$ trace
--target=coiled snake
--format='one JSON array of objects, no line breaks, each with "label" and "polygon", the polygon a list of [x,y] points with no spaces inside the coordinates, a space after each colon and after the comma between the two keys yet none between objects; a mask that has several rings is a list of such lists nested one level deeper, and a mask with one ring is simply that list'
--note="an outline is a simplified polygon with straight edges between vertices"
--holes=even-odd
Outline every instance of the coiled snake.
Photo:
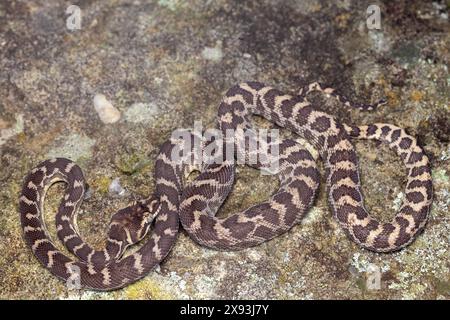
[{"label": "coiled snake", "polygon": [[[364,248],[378,252],[387,252],[397,250],[409,244],[425,226],[432,199],[432,182],[428,159],[413,137],[409,135],[402,129],[392,125],[379,123],[359,127],[340,124],[331,116],[312,106],[305,97],[309,91],[319,90],[337,97],[348,105],[352,105],[349,101],[338,95],[330,88],[324,89],[316,83],[310,85],[300,91],[298,95],[292,96],[258,82],[247,82],[233,87],[229,89],[219,107],[219,122],[221,130],[236,129],[249,130],[252,126],[250,120],[252,114],[260,115],[282,127],[288,128],[307,140],[318,150],[325,164],[328,200],[334,215],[350,238]],[[243,214],[230,225],[227,219],[221,219],[207,215],[204,208],[211,208],[208,189],[196,187],[195,183],[185,187],[180,206],[180,219],[183,226],[198,243],[212,248],[223,249],[240,249],[239,240],[251,233],[252,227],[256,222],[265,221],[256,230],[255,238],[269,238],[274,236],[284,214],[299,208],[293,208],[308,201],[309,192],[318,181],[305,180],[306,194],[293,190],[289,190],[278,198],[274,198],[273,204],[254,212],[246,212],[252,219]],[[408,177],[403,204],[393,220],[388,223],[382,223],[370,216],[364,206],[359,176],[357,155],[350,141],[349,136],[364,139],[375,139],[385,142],[400,156],[408,170]],[[213,175],[206,167],[205,175],[199,175],[196,182],[200,185]],[[230,165],[224,163],[221,168],[225,176]],[[371,105],[354,105],[361,109],[373,109]]]},{"label": "coiled snake", "polygon": [[[81,168],[69,159],[57,158],[44,161],[34,168],[25,179],[19,203],[21,222],[26,242],[40,262],[56,276],[75,286],[99,290],[110,290],[122,287],[143,277],[169,253],[176,238],[179,226],[178,214],[179,198],[182,190],[183,178],[190,169],[188,159],[192,154],[186,152],[186,158],[176,162],[172,161],[172,152],[179,145],[178,141],[171,139],[162,144],[156,160],[154,176],[156,187],[153,195],[119,211],[112,216],[109,228],[105,249],[98,251],[91,247],[80,237],[76,223],[78,209],[82,202],[86,184]],[[57,235],[71,253],[77,256],[80,261],[75,261],[56,248],[47,232],[43,216],[43,203],[46,192],[51,185],[61,181],[68,184],[56,215]],[[121,258],[127,247],[140,241],[146,234],[151,224],[153,229],[151,237],[141,248],[132,254]]]},{"label": "coiled snake", "polygon": [[[85,191],[85,181],[80,168],[70,160],[62,158],[47,160],[40,164],[25,178],[19,202],[21,222],[26,242],[40,262],[57,277],[78,283],[80,287],[98,290],[109,290],[122,287],[143,277],[168,254],[176,238],[179,220],[192,238],[202,245],[219,249],[242,249],[268,240],[288,230],[301,220],[313,202],[320,179],[314,159],[311,154],[294,141],[288,139],[280,142],[280,188],[269,200],[226,218],[218,218],[214,216],[232,188],[235,175],[235,163],[227,161],[196,167],[171,158],[175,147],[180,147],[180,142],[172,139],[162,145],[155,164],[156,189],[153,195],[117,212],[112,218],[105,249],[96,251],[81,239],[76,224],[76,215]],[[260,115],[297,133],[316,147],[325,163],[328,198],[334,215],[351,239],[367,249],[379,252],[398,250],[410,243],[425,226],[432,199],[432,185],[428,159],[413,137],[409,136],[403,129],[388,124],[375,124],[359,127],[340,124],[331,116],[314,108],[306,99],[306,94],[314,89],[336,96],[347,105],[353,105],[329,88],[323,89],[317,84],[307,86],[294,97],[257,82],[249,82],[230,88],[219,107],[219,128],[223,131],[230,129],[248,129],[252,128],[250,114]],[[381,223],[370,217],[364,207],[359,178],[357,157],[349,137],[384,140],[402,158],[409,171],[404,203],[391,223]],[[57,181],[65,181],[67,187],[56,216],[57,235],[71,253],[78,257],[79,261],[72,259],[56,248],[48,234],[43,217],[43,202],[47,189]],[[153,230],[149,239],[138,251],[123,257],[126,248],[144,238],[151,225]],[[202,171],[195,180],[186,185],[184,177],[194,169]],[[362,109],[372,109],[372,105],[355,105]],[[255,168],[265,168],[261,163],[256,163]]]}]

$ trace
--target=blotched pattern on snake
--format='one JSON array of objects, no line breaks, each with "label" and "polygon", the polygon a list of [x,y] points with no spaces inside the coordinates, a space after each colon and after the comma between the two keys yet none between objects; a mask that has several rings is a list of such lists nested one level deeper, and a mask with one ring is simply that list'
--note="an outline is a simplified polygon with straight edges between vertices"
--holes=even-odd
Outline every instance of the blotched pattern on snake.
[{"label": "blotched pattern on snake", "polygon": [[[364,248],[378,252],[386,252],[398,250],[412,242],[425,226],[432,201],[432,182],[428,159],[414,137],[410,136],[402,129],[393,125],[380,123],[360,127],[342,124],[330,115],[319,110],[306,99],[306,94],[315,89],[336,97],[349,106],[353,105],[348,100],[337,94],[330,88],[323,89],[317,82],[303,88],[298,95],[292,96],[258,82],[248,82],[235,86],[228,90],[219,107],[219,127],[224,132],[231,129],[252,130],[251,114],[259,115],[298,134],[312,144],[318,150],[326,168],[326,183],[329,203],[334,215],[350,238]],[[204,173],[198,176],[194,184],[188,186],[184,189],[180,207],[180,222],[194,240],[203,245],[218,249],[240,249],[277,235],[287,216],[296,210],[301,217],[309,203],[312,190],[319,183],[311,177],[302,181],[302,185],[299,189],[288,188],[286,192],[274,195],[270,203],[261,208],[257,206],[230,218],[219,218],[206,214],[205,209],[216,212],[218,208],[214,204],[220,205],[226,196],[219,200],[215,199],[213,204],[209,202],[211,189],[197,187],[220,172],[226,177],[230,164],[224,163],[221,168],[205,169]],[[403,204],[391,222],[382,223],[370,216],[365,208],[360,180],[357,155],[349,137],[382,140],[400,156],[408,170],[408,175]],[[373,109],[373,105],[353,104],[357,108],[367,110]],[[250,237],[249,243],[242,244],[241,239]]]},{"label": "blotched pattern on snake", "polygon": [[[241,249],[264,242],[286,231],[299,222],[312,204],[319,184],[319,174],[312,155],[293,140],[283,140],[280,145],[280,188],[269,200],[226,218],[216,218],[215,214],[230,191],[235,178],[235,162],[227,162],[199,167],[193,167],[171,158],[172,151],[179,142],[170,140],[161,147],[155,167],[156,192],[152,196],[121,210],[113,216],[105,249],[97,251],[82,240],[76,226],[76,214],[84,195],[85,183],[81,169],[69,160],[61,158],[44,161],[26,177],[20,199],[21,221],[26,241],[42,264],[57,276],[65,280],[78,277],[81,286],[98,290],[109,290],[124,286],[144,276],[168,254],[175,240],[178,229],[178,213],[184,228],[198,243],[218,249]],[[314,108],[306,99],[305,95],[312,90],[319,90],[337,97],[347,105],[352,105],[329,88],[323,89],[317,84],[307,86],[296,96],[291,96],[257,82],[250,82],[233,87],[228,91],[219,108],[219,128],[223,131],[230,129],[251,130],[250,114],[260,115],[297,133],[315,146],[325,162],[329,200],[333,213],[349,236],[364,248],[380,252],[397,250],[409,244],[425,226],[432,199],[432,186],[428,159],[415,140],[402,129],[389,124],[375,124],[359,127],[339,124],[333,117]],[[384,140],[402,158],[409,171],[404,203],[391,223],[381,223],[371,217],[364,208],[355,150],[349,141],[349,137]],[[58,181],[66,181],[67,188],[56,217],[58,237],[80,261],[69,258],[55,247],[48,234],[43,219],[43,200],[49,186]],[[152,237],[137,252],[122,258],[125,248],[144,238],[154,218]],[[200,176],[183,189],[185,175],[194,169],[201,170]],[[372,105],[356,105],[362,109],[371,109]],[[265,168],[257,162],[255,168]]]}]

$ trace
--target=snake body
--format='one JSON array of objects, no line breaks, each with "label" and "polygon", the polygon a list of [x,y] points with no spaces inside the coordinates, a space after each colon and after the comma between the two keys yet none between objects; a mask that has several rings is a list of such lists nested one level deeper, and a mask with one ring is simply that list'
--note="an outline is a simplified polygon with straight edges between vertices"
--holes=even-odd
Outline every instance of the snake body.
[{"label": "snake body", "polygon": [[[202,165],[194,161],[196,151],[193,145],[185,144],[181,139],[171,138],[162,145],[155,164],[155,173],[156,189],[152,196],[120,210],[112,216],[105,248],[97,251],[84,241],[79,233],[76,222],[77,213],[83,199],[86,183],[81,169],[73,162],[64,158],[57,158],[44,161],[31,171],[25,179],[19,203],[21,222],[26,242],[40,262],[57,277],[83,288],[98,290],[112,290],[128,285],[144,276],[168,254],[175,240],[178,229],[178,212],[180,197],[188,174],[195,170],[204,171]],[[317,190],[319,174],[314,160],[310,153],[293,140],[286,139],[278,142],[281,159],[279,177],[284,183],[300,189],[303,185],[295,186],[296,181],[309,177],[317,183],[310,193],[308,203],[304,206],[310,206]],[[44,209],[43,204],[46,193],[50,186],[58,182],[65,182],[67,186],[55,218],[58,237],[72,254],[78,257],[78,261],[72,259],[56,248],[48,233],[43,216]],[[234,181],[234,166],[230,166],[227,175],[214,174],[200,187],[210,190],[211,202],[230,192]],[[126,248],[142,240],[148,231],[154,219],[151,238],[137,251],[122,258]],[[278,227],[280,233],[299,218],[295,210],[291,210],[285,218],[286,222]],[[238,240],[243,247],[249,245],[249,238],[243,237]],[[191,141],[204,138],[189,133]],[[305,176],[298,177],[294,172],[297,167]],[[258,237],[258,243],[267,241],[269,237]],[[223,165],[209,165],[211,171]],[[264,168],[271,165],[258,163],[257,167]],[[269,161],[275,161],[268,153]],[[205,148],[203,139],[201,150]],[[281,186],[279,194],[285,187]]]},{"label": "snake body", "polygon": [[[228,90],[219,107],[219,126],[222,131],[239,129],[248,130],[252,128],[251,115],[259,115],[298,134],[316,147],[326,167],[326,182],[329,204],[336,219],[350,238],[364,248],[378,252],[386,252],[398,250],[412,242],[425,226],[432,201],[432,182],[428,159],[414,137],[410,136],[402,129],[393,125],[379,123],[360,127],[342,124],[328,114],[318,110],[306,98],[306,94],[313,90],[320,90],[340,98],[332,89],[323,89],[316,83],[308,86],[297,95],[292,96],[258,82],[248,82],[235,86]],[[275,236],[280,225],[280,219],[292,210],[300,211],[299,216],[304,215],[298,203],[308,204],[310,191],[319,182],[307,179],[302,187],[297,190],[291,188],[279,198],[274,197],[272,202],[257,211],[246,211],[235,216],[232,220],[214,217],[205,213],[205,208],[211,208],[209,191],[205,188],[187,186],[184,190],[180,206],[180,220],[183,226],[195,241],[209,247],[219,249],[240,249],[239,240],[247,236],[250,230],[257,230],[256,237],[269,238]],[[365,208],[361,186],[356,152],[350,140],[350,137],[364,139],[376,139],[384,142],[400,156],[408,170],[408,177],[403,204],[391,222],[382,223],[370,216]],[[225,163],[219,168],[206,168],[204,174],[198,175],[196,183],[200,186],[208,179],[217,174],[227,175],[232,165]],[[370,110],[373,106],[365,105],[355,105],[360,109]],[[350,105],[349,101],[345,99],[345,104]],[[215,199],[214,203],[221,203]]]},{"label": "snake body", "polygon": [[[309,151],[293,140],[286,139],[279,144],[280,157],[273,156],[273,161],[279,161],[279,189],[271,196],[269,200],[255,205],[243,211],[232,214],[224,218],[214,216],[228,195],[230,189],[219,191],[217,187],[210,183],[211,179],[220,179],[225,185],[232,185],[234,180],[235,162],[226,161],[205,166],[199,176],[191,183],[185,186],[182,196],[179,213],[180,219],[184,229],[199,243],[211,248],[227,250],[237,250],[254,246],[273,238],[287,231],[300,221],[312,205],[320,182],[320,177],[315,160]],[[262,169],[269,165],[245,162],[255,168]],[[245,147],[243,158],[248,158],[249,149]]]},{"label": "snake body", "polygon": [[[85,180],[80,168],[69,159],[59,158],[44,161],[31,171],[25,179],[19,201],[21,224],[26,242],[40,262],[56,276],[64,280],[78,282],[80,287],[98,290],[111,290],[125,286],[143,277],[169,253],[176,238],[179,222],[194,240],[205,246],[218,249],[237,250],[260,244],[285,232],[301,220],[313,203],[320,179],[315,160],[308,151],[293,140],[288,139],[279,141],[280,156],[275,158],[268,154],[270,161],[280,161],[278,173],[281,187],[267,201],[225,218],[214,216],[231,190],[235,176],[235,162],[226,160],[220,163],[208,163],[200,166],[190,165],[182,159],[172,159],[174,148],[180,148],[180,141],[170,139],[161,146],[155,165],[156,188],[152,196],[118,211],[111,219],[106,245],[103,250],[95,250],[81,238],[76,223],[76,216],[85,192]],[[292,96],[258,82],[247,82],[233,87],[226,93],[219,107],[219,128],[224,134],[227,129],[247,131],[252,129],[251,115],[259,115],[300,135],[316,148],[325,164],[328,198],[333,214],[350,238],[364,248],[379,252],[387,252],[397,250],[409,244],[425,226],[432,199],[432,182],[428,159],[413,137],[400,128],[387,124],[374,124],[359,127],[340,123],[330,115],[318,110],[306,98],[306,94],[315,90],[334,96],[346,105],[351,105],[364,110],[371,110],[375,106],[362,104],[355,105],[329,88],[324,89],[317,83],[302,88],[297,95]],[[365,208],[361,189],[357,157],[351,138],[380,140],[388,144],[402,159],[408,170],[408,176],[404,202],[392,222],[382,223],[371,217]],[[56,248],[47,231],[43,217],[43,204],[46,192],[51,185],[60,181],[66,182],[67,186],[56,216],[57,236],[78,259],[71,258]],[[128,255],[124,255],[125,249],[143,239],[152,226],[152,234],[140,249]],[[193,170],[199,170],[201,175],[187,184],[184,177]],[[191,147],[183,146],[187,158],[194,156]],[[253,167],[260,169],[267,168],[258,161]],[[225,140],[224,148],[229,147],[230,141]]]},{"label": "snake body", "polygon": [[[64,158],[46,160],[33,169],[25,179],[19,202],[20,217],[25,240],[43,266],[75,288],[85,288],[97,290],[111,290],[125,286],[143,277],[169,253],[178,233],[179,222],[177,209],[182,188],[181,174],[187,167],[183,164],[171,162],[170,157],[174,144],[170,140],[162,145],[155,164],[155,178],[157,182],[154,194],[147,199],[139,201],[130,206],[120,210],[112,216],[105,250],[96,251],[80,238],[76,225],[76,216],[85,191],[85,180],[81,170],[74,162]],[[56,226],[58,235],[69,251],[79,257],[78,261],[69,257],[55,247],[47,231],[43,217],[43,202],[48,188],[53,184],[60,181],[65,182],[67,186],[56,216]],[[152,223],[152,234],[149,240],[137,251],[122,258],[125,249],[143,238]]]}]

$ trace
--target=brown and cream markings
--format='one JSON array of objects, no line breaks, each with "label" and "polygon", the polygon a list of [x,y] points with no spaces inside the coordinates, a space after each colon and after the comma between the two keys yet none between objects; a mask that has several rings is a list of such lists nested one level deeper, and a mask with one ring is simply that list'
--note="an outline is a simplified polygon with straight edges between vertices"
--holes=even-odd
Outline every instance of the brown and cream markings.
[{"label": "brown and cream markings", "polygon": [[[235,86],[228,90],[219,107],[219,127],[224,132],[229,129],[238,129],[247,130],[252,128],[251,114],[260,115],[282,127],[292,130],[308,141],[318,150],[326,168],[326,180],[329,204],[334,215],[350,238],[364,248],[378,252],[388,252],[398,250],[412,242],[425,226],[432,201],[432,182],[428,159],[413,137],[409,135],[402,129],[393,125],[380,123],[357,127],[341,124],[332,116],[314,108],[306,98],[306,94],[315,89],[334,96],[346,105],[365,110],[372,110],[377,105],[353,104],[330,88],[323,89],[317,82],[303,88],[298,95],[292,96],[258,82],[248,82]],[[207,214],[206,208],[211,211],[208,190],[194,185],[203,185],[203,181],[219,173],[226,174],[226,163],[221,170],[206,168],[204,174],[199,175],[193,186],[188,186],[184,191],[180,207],[180,219],[183,226],[198,243],[215,249],[240,249],[246,246],[240,245],[241,239],[248,237],[253,238],[245,245],[251,245],[273,237],[278,234],[285,217],[297,214],[302,217],[309,205],[312,192],[319,182],[315,176],[302,172],[305,168],[298,168],[293,170],[297,188],[290,186],[280,194],[276,194],[262,207],[255,207],[226,219],[220,219]],[[361,139],[376,139],[384,142],[400,156],[408,170],[408,177],[403,204],[391,222],[382,223],[371,217],[365,208],[360,181],[357,155],[350,141],[350,137]],[[284,224],[284,231],[293,225]]]},{"label": "brown and cream markings", "polygon": [[[156,189],[153,195],[147,199],[139,201],[130,206],[120,210],[111,218],[106,246],[104,250],[97,251],[90,247],[80,236],[76,226],[76,215],[83,198],[86,184],[81,169],[73,162],[63,157],[44,161],[31,171],[24,182],[19,204],[21,222],[26,242],[40,262],[57,277],[85,288],[97,290],[111,290],[125,286],[141,278],[162,261],[171,249],[175,241],[179,226],[178,212],[179,198],[181,193],[183,172],[188,169],[185,164],[171,161],[171,153],[177,142],[168,141],[162,145],[155,164],[155,173]],[[55,247],[48,234],[43,217],[43,203],[46,192],[51,185],[61,181],[67,184],[64,197],[57,212],[56,219],[57,234],[68,250],[80,259],[77,261],[67,256]],[[122,257],[126,248],[139,241],[145,236],[151,225],[153,230],[149,240],[136,252]]]},{"label": "brown and cream markings", "polygon": [[[184,159],[172,159],[174,147],[186,148],[185,144],[175,139],[170,139],[162,145],[155,164],[156,189],[153,195],[119,211],[112,217],[105,249],[97,251],[82,240],[76,224],[76,216],[85,191],[85,181],[80,168],[68,159],[60,158],[44,161],[31,171],[25,179],[19,202],[20,217],[25,240],[39,261],[56,276],[68,281],[78,281],[80,287],[98,290],[110,290],[120,288],[143,277],[168,254],[174,244],[178,230],[179,220],[192,238],[202,245],[223,250],[237,250],[256,245],[282,234],[299,222],[313,204],[320,179],[315,160],[309,152],[293,140],[280,140],[280,156],[269,158],[280,163],[278,173],[281,187],[267,201],[225,218],[219,218],[215,215],[231,190],[235,176],[235,160],[192,166],[193,149],[186,150]],[[432,182],[428,159],[413,137],[400,128],[387,124],[374,124],[359,127],[339,123],[331,116],[314,108],[306,98],[308,92],[318,90],[336,97],[346,105],[365,110],[374,109],[373,105],[353,104],[330,88],[323,89],[316,83],[305,87],[294,97],[257,82],[247,82],[233,87],[228,91],[219,107],[219,128],[224,133],[229,129],[252,130],[251,114],[260,115],[282,127],[288,128],[307,140],[316,148],[325,164],[328,199],[333,213],[350,238],[364,248],[379,252],[387,252],[397,250],[411,243],[424,228],[432,201]],[[360,182],[357,155],[349,138],[382,140],[401,157],[408,170],[408,177],[403,204],[391,222],[383,223],[371,217],[365,208]],[[78,260],[69,257],[56,248],[49,237],[43,218],[43,205],[46,192],[51,185],[60,181],[67,183],[64,197],[59,207],[56,218],[58,237]],[[125,249],[143,239],[150,227],[154,230],[148,240],[137,252],[124,256]],[[186,174],[199,169],[200,175],[190,183],[185,182]],[[255,163],[254,168],[267,169],[263,163]],[[250,154],[234,154],[248,158]]]},{"label": "brown and cream markings", "polygon": [[[215,216],[231,190],[231,188],[220,190],[207,182],[212,179],[220,179],[224,185],[232,186],[234,182],[235,161],[206,165],[198,177],[183,190],[179,213],[181,224],[191,237],[199,243],[208,247],[223,250],[239,250],[260,244],[286,232],[301,220],[313,204],[320,181],[320,177],[315,160],[309,151],[293,140],[286,139],[279,142],[273,141],[268,144],[266,149],[258,150],[270,159],[267,163],[245,161],[245,163],[255,168],[268,171],[276,166],[270,164],[276,161],[278,168],[275,172],[279,179],[279,189],[271,196],[269,200],[255,205],[243,211],[221,218]],[[248,147],[244,148],[239,148],[235,145],[233,150],[242,152],[242,159],[250,159],[252,152],[259,152]],[[270,152],[270,143],[279,143],[279,156]],[[230,144],[239,141],[243,141],[243,137],[229,141],[225,140],[225,148]]]}]

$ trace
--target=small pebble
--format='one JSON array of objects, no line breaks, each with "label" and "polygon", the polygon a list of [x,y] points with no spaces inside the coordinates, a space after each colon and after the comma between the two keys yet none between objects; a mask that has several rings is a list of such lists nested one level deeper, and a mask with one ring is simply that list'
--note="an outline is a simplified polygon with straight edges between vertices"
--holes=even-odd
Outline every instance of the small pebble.
[{"label": "small pebble", "polygon": [[111,183],[109,186],[109,192],[112,194],[120,196],[124,196],[126,192],[126,191],[120,184],[120,178],[115,178]]},{"label": "small pebble", "polygon": [[83,200],[87,200],[91,198],[93,194],[92,190],[89,186],[85,191],[83,198]]},{"label": "small pebble", "polygon": [[93,101],[95,109],[99,116],[101,121],[106,124],[114,123],[118,121],[119,120],[121,116],[120,111],[113,106],[106,98],[103,94],[96,94],[94,97]]}]

